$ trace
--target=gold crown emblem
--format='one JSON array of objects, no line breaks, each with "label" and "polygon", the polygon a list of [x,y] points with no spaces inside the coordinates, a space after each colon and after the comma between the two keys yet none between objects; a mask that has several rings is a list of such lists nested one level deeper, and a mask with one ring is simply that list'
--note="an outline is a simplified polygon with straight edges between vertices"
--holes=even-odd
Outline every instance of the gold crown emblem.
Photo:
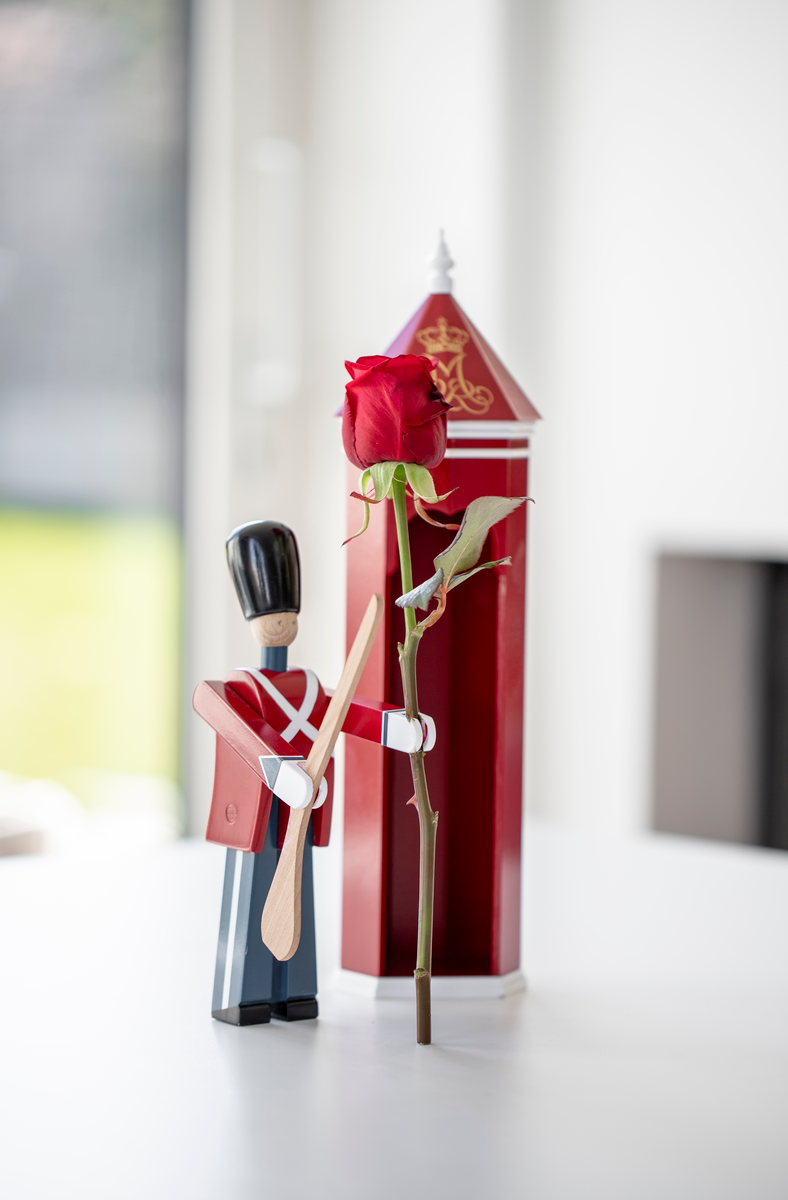
[{"label": "gold crown emblem", "polygon": [[462,353],[469,336],[467,332],[457,327],[449,326],[445,317],[439,316],[437,320],[437,325],[424,328],[416,333],[416,338],[422,345],[427,353],[436,354],[447,352]]}]

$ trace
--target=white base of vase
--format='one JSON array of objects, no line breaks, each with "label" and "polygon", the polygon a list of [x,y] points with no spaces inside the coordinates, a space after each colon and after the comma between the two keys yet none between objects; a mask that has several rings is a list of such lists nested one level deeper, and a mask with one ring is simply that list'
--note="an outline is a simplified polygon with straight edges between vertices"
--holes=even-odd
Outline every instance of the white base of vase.
[{"label": "white base of vase", "polygon": [[[527,983],[520,969],[499,976],[433,976],[431,983],[432,996],[436,999],[491,999],[502,998],[524,989]],[[371,999],[411,999],[415,996],[414,976],[379,977],[338,968],[334,975],[333,984],[336,990]]]}]

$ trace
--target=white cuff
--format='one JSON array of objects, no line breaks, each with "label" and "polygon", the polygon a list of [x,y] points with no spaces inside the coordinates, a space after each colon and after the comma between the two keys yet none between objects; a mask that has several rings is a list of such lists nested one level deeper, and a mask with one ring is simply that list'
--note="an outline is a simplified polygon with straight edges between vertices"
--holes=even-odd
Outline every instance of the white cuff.
[{"label": "white cuff", "polygon": [[382,715],[381,736],[381,744],[388,748],[398,750],[405,753],[414,753],[421,747],[423,739],[423,731],[418,720],[407,718],[405,709],[384,711]]},{"label": "white cuff", "polygon": [[432,717],[422,713],[420,715],[424,733],[424,738],[422,748],[425,753],[433,749],[436,742],[436,727],[434,719]]},{"label": "white cuff", "polygon": [[[268,785],[277,797],[294,809],[305,809],[312,799],[313,787],[312,780],[303,769],[304,759],[299,757],[281,756],[260,756],[259,759]],[[320,783],[313,809],[321,808],[327,796],[327,784],[324,777]]]},{"label": "white cuff", "polygon": [[436,734],[434,719],[421,713],[421,721],[415,718],[408,719],[405,709],[384,711],[382,715],[381,745],[406,753],[414,753],[420,749],[429,750],[434,746]]}]

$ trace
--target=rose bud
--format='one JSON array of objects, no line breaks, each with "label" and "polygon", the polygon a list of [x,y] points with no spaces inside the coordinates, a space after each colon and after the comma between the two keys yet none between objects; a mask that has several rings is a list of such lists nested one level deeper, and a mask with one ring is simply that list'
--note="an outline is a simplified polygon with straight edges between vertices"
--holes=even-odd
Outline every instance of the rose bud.
[{"label": "rose bud", "polygon": [[349,460],[361,469],[382,462],[414,463],[429,469],[437,466],[445,456],[447,436],[447,417],[450,407],[444,400],[432,377],[432,362],[424,356],[406,354],[392,358],[381,356],[367,356],[345,364],[353,379],[346,386],[342,431],[345,452]]}]

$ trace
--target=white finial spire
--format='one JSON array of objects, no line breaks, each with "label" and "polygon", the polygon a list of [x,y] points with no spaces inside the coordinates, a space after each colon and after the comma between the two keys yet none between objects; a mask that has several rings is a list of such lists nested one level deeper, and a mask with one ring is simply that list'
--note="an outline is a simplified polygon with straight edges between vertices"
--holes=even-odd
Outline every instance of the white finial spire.
[{"label": "white finial spire", "polygon": [[428,289],[431,294],[451,294],[453,282],[450,276],[449,272],[454,265],[454,261],[451,257],[445,242],[443,228],[439,232],[438,245],[433,255],[427,259],[427,265],[429,269],[428,280]]}]

